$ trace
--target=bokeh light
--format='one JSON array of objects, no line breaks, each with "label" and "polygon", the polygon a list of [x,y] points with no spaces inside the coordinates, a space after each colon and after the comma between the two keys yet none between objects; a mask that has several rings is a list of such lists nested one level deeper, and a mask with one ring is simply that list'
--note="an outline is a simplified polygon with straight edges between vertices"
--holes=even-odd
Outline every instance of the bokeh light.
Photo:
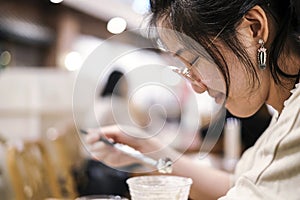
[{"label": "bokeh light", "polygon": [[74,71],[78,70],[81,66],[82,62],[82,58],[80,54],[77,52],[71,52],[67,54],[65,58],[65,65],[66,69],[70,71]]},{"label": "bokeh light", "polygon": [[115,17],[111,19],[110,19],[107,24],[107,30],[112,33],[115,34],[119,34],[123,32],[126,28],[127,27],[127,23],[126,20],[120,17]]}]

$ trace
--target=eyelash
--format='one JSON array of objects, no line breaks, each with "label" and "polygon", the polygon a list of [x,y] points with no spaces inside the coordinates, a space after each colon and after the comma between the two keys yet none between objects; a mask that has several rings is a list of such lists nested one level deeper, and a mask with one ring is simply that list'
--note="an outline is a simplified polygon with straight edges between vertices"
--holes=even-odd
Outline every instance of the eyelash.
[{"label": "eyelash", "polygon": [[188,64],[189,64],[190,68],[191,67],[196,63],[200,56],[196,56],[196,58],[195,58],[190,62],[187,60],[182,56],[181,56],[179,52],[176,52],[175,55],[176,56],[182,59]]},{"label": "eyelash", "polygon": [[191,67],[196,63],[199,58],[199,56],[197,56],[193,61],[189,63]]}]

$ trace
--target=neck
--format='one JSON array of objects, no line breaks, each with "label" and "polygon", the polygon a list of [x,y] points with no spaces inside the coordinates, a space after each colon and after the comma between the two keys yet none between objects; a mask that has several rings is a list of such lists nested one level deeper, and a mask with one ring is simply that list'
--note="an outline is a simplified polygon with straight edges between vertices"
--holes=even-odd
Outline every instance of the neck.
[{"label": "neck", "polygon": [[282,111],[284,107],[284,101],[285,101],[289,98],[291,94],[290,91],[293,87],[289,87],[283,86],[277,84],[273,81],[271,81],[268,98],[267,99],[266,103],[270,105],[280,114]]},{"label": "neck", "polygon": [[[273,78],[271,78],[270,85],[269,94],[266,103],[270,105],[275,109],[277,110],[279,114],[281,113],[284,107],[284,101],[285,101],[291,96],[291,92],[289,92],[293,89],[296,82],[296,79],[292,78],[286,78],[280,77],[282,84],[276,84]],[[291,59],[285,59],[285,62],[281,61],[284,59],[281,59],[280,66],[286,66],[281,70],[283,71],[288,74],[289,74],[293,75],[298,74],[299,77],[300,65],[300,57],[294,54],[290,54],[287,56]]]}]

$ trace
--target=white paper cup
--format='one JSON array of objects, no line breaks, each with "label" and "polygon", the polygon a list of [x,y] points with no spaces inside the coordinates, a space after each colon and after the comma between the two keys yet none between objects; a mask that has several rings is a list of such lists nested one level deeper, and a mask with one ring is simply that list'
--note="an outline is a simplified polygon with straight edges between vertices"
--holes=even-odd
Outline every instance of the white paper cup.
[{"label": "white paper cup", "polygon": [[187,200],[189,195],[190,189],[192,183],[192,179],[183,177],[175,176],[169,176],[142,176],[130,178],[126,181],[129,187],[130,195],[132,200]]}]

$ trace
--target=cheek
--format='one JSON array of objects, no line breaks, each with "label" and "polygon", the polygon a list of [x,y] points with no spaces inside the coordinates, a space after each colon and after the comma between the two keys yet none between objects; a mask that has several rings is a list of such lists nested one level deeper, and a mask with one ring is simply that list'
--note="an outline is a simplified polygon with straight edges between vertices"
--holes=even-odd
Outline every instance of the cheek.
[{"label": "cheek", "polygon": [[210,62],[205,60],[201,60],[200,62],[195,69],[194,71],[193,69],[193,74],[199,78],[203,84],[207,86],[208,88],[221,92],[225,94],[226,92],[226,85],[223,76],[219,70],[216,64]]},{"label": "cheek", "polygon": [[249,63],[250,66],[246,65],[240,60],[238,58],[233,52],[229,51],[228,51],[224,55],[228,68],[230,79],[230,90],[228,95],[232,97],[238,96],[242,96],[245,98],[249,98],[249,91],[253,89],[256,85],[256,79],[254,83],[253,80],[253,75],[255,79],[255,72],[253,72],[253,71],[251,63],[253,63],[255,69],[254,70],[256,71],[257,56],[255,52],[255,47],[254,49],[253,46],[245,49],[247,53],[247,55],[246,55],[250,62]]}]

